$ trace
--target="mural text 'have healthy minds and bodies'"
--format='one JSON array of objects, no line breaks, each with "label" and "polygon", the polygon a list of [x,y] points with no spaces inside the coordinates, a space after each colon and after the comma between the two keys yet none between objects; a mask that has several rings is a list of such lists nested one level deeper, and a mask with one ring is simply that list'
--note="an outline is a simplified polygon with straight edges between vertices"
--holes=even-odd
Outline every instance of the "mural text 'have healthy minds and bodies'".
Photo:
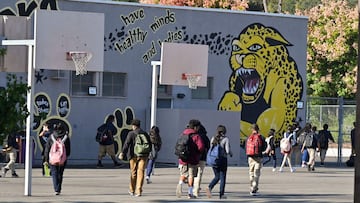
[{"label": "mural text 'have healthy minds and bodies'", "polygon": [[[115,46],[118,52],[122,54],[124,53],[139,43],[143,44],[148,36],[147,28],[145,29],[141,27],[135,27],[127,31],[127,35],[122,41],[118,41],[114,43]],[[176,20],[175,13],[170,11],[169,9],[166,9],[166,14],[159,17],[155,16],[152,23],[148,27],[152,33],[156,33],[159,30],[166,25],[170,24],[174,24]],[[135,10],[127,15],[120,15],[120,18],[126,27],[130,25],[133,25],[140,20],[142,20],[146,17],[144,9],[140,7],[140,9]],[[157,39],[160,47],[162,42],[172,42],[177,41],[183,38],[183,34],[181,30],[173,31],[168,30],[165,40]],[[144,64],[148,63],[157,53],[156,44],[152,39],[150,47],[142,56],[142,60]]]}]

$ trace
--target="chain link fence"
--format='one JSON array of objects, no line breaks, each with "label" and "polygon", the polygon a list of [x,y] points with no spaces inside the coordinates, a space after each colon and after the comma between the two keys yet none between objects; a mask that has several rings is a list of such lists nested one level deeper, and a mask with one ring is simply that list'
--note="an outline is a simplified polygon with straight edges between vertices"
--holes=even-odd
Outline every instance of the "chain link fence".
[{"label": "chain link fence", "polygon": [[326,156],[336,156],[338,164],[341,164],[346,161],[349,157],[351,153],[351,147],[350,132],[353,127],[353,122],[355,122],[356,116],[356,100],[345,100],[341,97],[337,98],[311,97],[307,97],[306,114],[306,122],[310,122],[312,125],[317,127],[317,130],[322,130],[324,124],[329,124],[329,130],[332,134],[335,140],[335,144],[330,142],[328,151]]}]

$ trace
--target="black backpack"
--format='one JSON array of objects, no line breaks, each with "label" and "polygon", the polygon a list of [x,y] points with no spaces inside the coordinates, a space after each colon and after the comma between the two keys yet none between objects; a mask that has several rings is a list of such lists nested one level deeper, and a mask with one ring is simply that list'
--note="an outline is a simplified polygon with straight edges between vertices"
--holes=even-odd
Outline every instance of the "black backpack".
[{"label": "black backpack", "polygon": [[106,124],[102,124],[98,129],[96,136],[96,142],[99,142],[100,144],[104,142],[108,139],[111,139],[112,133],[110,129],[108,128]]},{"label": "black backpack", "polygon": [[175,147],[175,155],[180,159],[183,161],[187,161],[190,156],[190,146],[193,142],[192,139],[193,133],[191,133],[187,135],[185,134],[180,135],[180,136],[177,141]]}]

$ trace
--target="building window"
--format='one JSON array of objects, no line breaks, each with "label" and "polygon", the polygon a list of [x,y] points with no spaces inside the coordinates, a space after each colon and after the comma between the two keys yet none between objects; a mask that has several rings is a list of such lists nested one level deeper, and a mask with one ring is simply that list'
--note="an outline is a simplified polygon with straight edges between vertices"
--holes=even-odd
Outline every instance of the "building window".
[{"label": "building window", "polygon": [[208,77],[207,80],[207,86],[205,87],[197,87],[197,89],[192,89],[191,92],[191,98],[194,99],[212,99],[213,95],[212,96],[213,88],[213,79],[212,77]]},{"label": "building window", "polygon": [[126,97],[126,74],[124,73],[104,72],[103,71],[102,90],[102,96],[109,96]]},{"label": "building window", "polygon": [[81,75],[76,75],[76,73],[77,72],[73,71],[71,73],[71,94],[74,95],[79,96],[83,96],[88,95],[89,86],[96,86],[95,83],[96,72],[87,72],[87,74]]}]

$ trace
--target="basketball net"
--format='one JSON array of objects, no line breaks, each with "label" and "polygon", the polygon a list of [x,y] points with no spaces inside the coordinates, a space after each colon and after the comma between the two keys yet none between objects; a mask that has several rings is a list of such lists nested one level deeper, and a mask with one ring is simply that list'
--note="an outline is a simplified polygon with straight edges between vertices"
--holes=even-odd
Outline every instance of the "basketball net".
[{"label": "basketball net", "polygon": [[199,81],[201,78],[201,74],[185,74],[186,78],[188,82],[188,84],[190,89],[197,89],[197,85]]},{"label": "basketball net", "polygon": [[92,58],[92,54],[89,52],[71,52],[69,53],[75,65],[76,73],[76,75],[83,75],[87,73],[86,64],[87,66],[88,61]]}]

